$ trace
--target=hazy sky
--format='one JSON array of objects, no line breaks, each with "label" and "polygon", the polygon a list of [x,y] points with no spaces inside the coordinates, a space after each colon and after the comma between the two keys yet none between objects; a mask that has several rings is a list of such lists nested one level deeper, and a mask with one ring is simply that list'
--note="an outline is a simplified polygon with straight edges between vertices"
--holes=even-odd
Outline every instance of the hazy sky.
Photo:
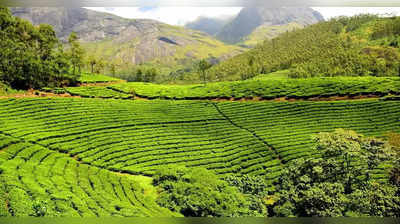
[{"label": "hazy sky", "polygon": [[[94,7],[87,7],[90,9],[112,13],[125,18],[146,18],[153,19],[173,25],[183,25],[188,22],[193,21],[200,16],[214,17],[229,16],[236,15],[241,9],[241,7],[116,7],[112,8],[102,7],[92,8]],[[356,14],[367,13],[379,14],[392,13],[400,16],[400,7],[314,7],[314,9],[318,11],[327,19],[338,16],[343,15],[351,16]]]}]

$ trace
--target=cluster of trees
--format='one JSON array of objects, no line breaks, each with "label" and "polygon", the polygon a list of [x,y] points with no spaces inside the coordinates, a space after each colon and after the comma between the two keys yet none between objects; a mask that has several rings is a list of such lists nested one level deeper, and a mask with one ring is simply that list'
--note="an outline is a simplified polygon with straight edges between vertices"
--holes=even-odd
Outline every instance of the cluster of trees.
[{"label": "cluster of trees", "polygon": [[[272,184],[262,177],[258,176],[230,176],[220,179],[209,170],[175,167],[158,171],[154,179],[154,184],[162,189],[158,201],[160,205],[188,216],[255,216],[306,217],[315,216],[324,217],[347,216],[353,217],[368,216],[381,216],[400,217],[400,145],[398,141],[399,134],[392,134],[389,141],[392,145],[387,142],[377,138],[365,137],[354,132],[339,129],[332,133],[321,133],[315,137],[316,147],[319,155],[309,158],[299,159],[287,164],[280,177]],[[385,169],[386,174],[381,178],[376,174],[380,169]]]},{"label": "cluster of trees", "polygon": [[[361,15],[352,17],[343,17],[309,26],[303,29],[285,33],[271,40],[267,40],[253,49],[210,68],[210,78],[215,81],[248,79],[259,74],[265,74],[280,70],[290,69],[290,76],[294,78],[303,77],[301,78],[320,76],[363,76],[367,75],[380,76],[398,76],[400,67],[399,61],[398,38],[399,31],[398,26],[400,18],[381,18],[371,15]],[[374,38],[380,38],[390,36],[394,39],[387,45],[378,44]],[[365,30],[374,29],[371,35]]]},{"label": "cluster of trees", "polygon": [[80,74],[76,72],[76,68],[80,67],[82,59],[84,53],[77,40],[76,34],[71,34],[69,41],[69,48],[65,49],[56,36],[56,33],[50,25],[42,24],[38,26],[33,26],[30,22],[13,16],[8,8],[0,7],[0,81],[18,89],[39,88],[47,86],[58,86],[71,85],[76,84]]},{"label": "cluster of trees", "polygon": [[110,61],[112,62],[108,62],[102,58],[94,56],[95,55],[89,55],[85,60],[86,62],[88,72],[89,71],[93,74],[101,74],[106,73],[109,75],[115,76],[117,73],[117,69],[120,65],[116,62]]},{"label": "cluster of trees", "polygon": [[149,68],[137,66],[138,67],[131,68],[127,70],[123,70],[116,73],[112,74],[113,77],[116,77],[121,79],[126,80],[129,82],[156,82],[157,78],[159,75],[158,71],[153,67],[149,67]]},{"label": "cluster of trees", "polygon": [[400,18],[398,17],[392,17],[378,22],[374,25],[372,31],[371,38],[375,40],[378,39],[388,37],[392,37],[400,35]]}]

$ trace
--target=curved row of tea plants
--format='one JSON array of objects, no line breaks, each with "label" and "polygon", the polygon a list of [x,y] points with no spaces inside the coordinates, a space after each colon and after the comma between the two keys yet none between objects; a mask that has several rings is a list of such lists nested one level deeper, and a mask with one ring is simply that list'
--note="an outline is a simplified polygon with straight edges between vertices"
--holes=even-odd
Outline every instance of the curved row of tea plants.
[{"label": "curved row of tea plants", "polygon": [[221,176],[231,173],[262,175],[271,180],[278,176],[285,163],[297,158],[314,155],[312,135],[321,132],[328,132],[338,128],[351,129],[366,135],[381,136],[388,132],[400,132],[400,101],[365,100],[328,102],[252,102],[240,103],[236,102],[212,103],[204,101],[132,101],[107,99],[57,98],[30,98],[28,99],[8,99],[0,100],[0,131],[18,138],[34,142],[50,149],[64,153],[85,163],[110,170],[134,174],[152,174],[161,167],[172,164],[185,165],[189,167],[203,167],[211,169]]},{"label": "curved row of tea plants", "polygon": [[149,192],[150,183],[145,186],[139,182],[143,177],[123,175],[81,163],[64,154],[49,150],[44,147],[2,134],[0,134],[0,198],[2,202],[0,206],[0,216],[49,216],[78,217],[111,216],[127,217],[132,216],[177,216],[165,208],[160,207],[155,203],[156,195],[144,194],[145,191]]},{"label": "curved row of tea plants", "polygon": [[391,94],[400,94],[400,78],[396,77],[334,77],[330,78],[287,79],[277,78],[267,78],[243,81],[210,83],[206,85],[162,85],[147,83],[134,82],[117,84],[107,87],[128,94],[134,94],[138,96],[152,99],[156,98],[177,99],[204,99],[223,98],[227,99],[234,98],[238,99],[243,98],[250,98],[258,97],[264,99],[271,99],[284,97],[296,99],[297,98],[305,99],[317,97],[344,96],[374,95],[379,96]]},{"label": "curved row of tea plants", "polygon": [[116,78],[100,74],[82,73],[78,81],[82,83],[101,83],[116,82],[120,82],[123,80]]},{"label": "curved row of tea plants", "polygon": [[78,96],[90,98],[109,98],[124,99],[128,99],[133,97],[133,95],[116,91],[113,90],[105,87],[97,86],[84,86],[80,87],[69,87],[65,88],[65,91],[74,96]]},{"label": "curved row of tea plants", "polygon": [[[53,98],[51,99],[30,99],[1,101],[1,111],[0,120],[4,125],[1,130],[13,136],[30,140],[54,150],[66,153],[84,162],[98,167],[135,174],[151,174],[161,166],[172,164],[180,164],[188,166],[200,166],[215,170],[219,174],[237,173],[265,175],[270,179],[276,178],[281,168],[280,162],[272,149],[247,131],[233,125],[218,112],[213,105],[207,102],[173,101],[133,101],[71,98]],[[9,116],[17,118],[11,120]]]},{"label": "curved row of tea plants", "polygon": [[[400,101],[358,100],[356,101],[309,102],[306,101],[293,103],[285,102],[264,102],[252,103],[248,102],[242,103],[233,102],[225,103],[218,103],[219,108],[223,113],[237,124],[252,131],[274,147],[284,163],[300,157],[314,155],[316,152],[312,150],[313,141],[312,136],[320,132],[330,132],[338,128],[353,130],[368,136],[382,136],[389,132],[400,132]],[[379,178],[384,176],[383,170],[375,176]]]}]

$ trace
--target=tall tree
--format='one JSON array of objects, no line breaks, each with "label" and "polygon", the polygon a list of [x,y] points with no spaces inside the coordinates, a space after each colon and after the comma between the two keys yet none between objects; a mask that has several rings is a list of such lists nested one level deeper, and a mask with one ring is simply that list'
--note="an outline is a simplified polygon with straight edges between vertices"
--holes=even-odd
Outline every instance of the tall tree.
[{"label": "tall tree", "polygon": [[201,78],[203,81],[204,85],[206,85],[207,79],[207,71],[212,65],[206,60],[205,59],[201,60],[198,64],[198,69],[200,73],[201,77]]},{"label": "tall tree", "polygon": [[74,32],[72,32],[69,37],[68,39],[69,47],[70,47],[69,52],[70,57],[73,68],[73,74],[75,77],[76,73],[76,68],[78,67],[80,72],[83,62],[84,52],[84,51],[79,42],[77,34]]},{"label": "tall tree", "polygon": [[93,75],[94,71],[94,68],[97,63],[97,59],[92,55],[90,55],[88,59],[88,62],[91,68],[91,72]]},{"label": "tall tree", "polygon": [[58,45],[59,42],[52,27],[48,25],[41,25],[37,27],[33,26],[30,22],[13,16],[8,8],[0,7],[0,80],[18,89],[39,88],[46,86],[59,86],[76,82],[76,78],[72,78],[65,72],[69,66],[65,61],[65,55],[61,45]]}]

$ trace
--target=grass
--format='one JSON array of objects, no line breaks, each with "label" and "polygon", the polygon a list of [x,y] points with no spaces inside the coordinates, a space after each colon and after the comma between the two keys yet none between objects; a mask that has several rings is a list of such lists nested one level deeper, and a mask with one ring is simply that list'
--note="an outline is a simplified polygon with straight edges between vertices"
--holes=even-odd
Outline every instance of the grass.
[{"label": "grass", "polygon": [[264,99],[271,99],[284,97],[289,98],[299,98],[304,99],[316,97],[345,96],[367,95],[369,94],[381,96],[381,95],[396,94],[400,94],[400,77],[345,77],[323,78],[293,79],[286,79],[282,78],[287,72],[283,71],[271,74],[271,78],[266,75],[258,76],[253,80],[229,82],[208,83],[206,86],[200,84],[194,85],[160,85],[156,84],[135,82],[118,84],[110,86],[109,88],[129,94],[133,93],[139,96],[149,98],[186,99],[235,98],[237,99],[258,97]]}]

